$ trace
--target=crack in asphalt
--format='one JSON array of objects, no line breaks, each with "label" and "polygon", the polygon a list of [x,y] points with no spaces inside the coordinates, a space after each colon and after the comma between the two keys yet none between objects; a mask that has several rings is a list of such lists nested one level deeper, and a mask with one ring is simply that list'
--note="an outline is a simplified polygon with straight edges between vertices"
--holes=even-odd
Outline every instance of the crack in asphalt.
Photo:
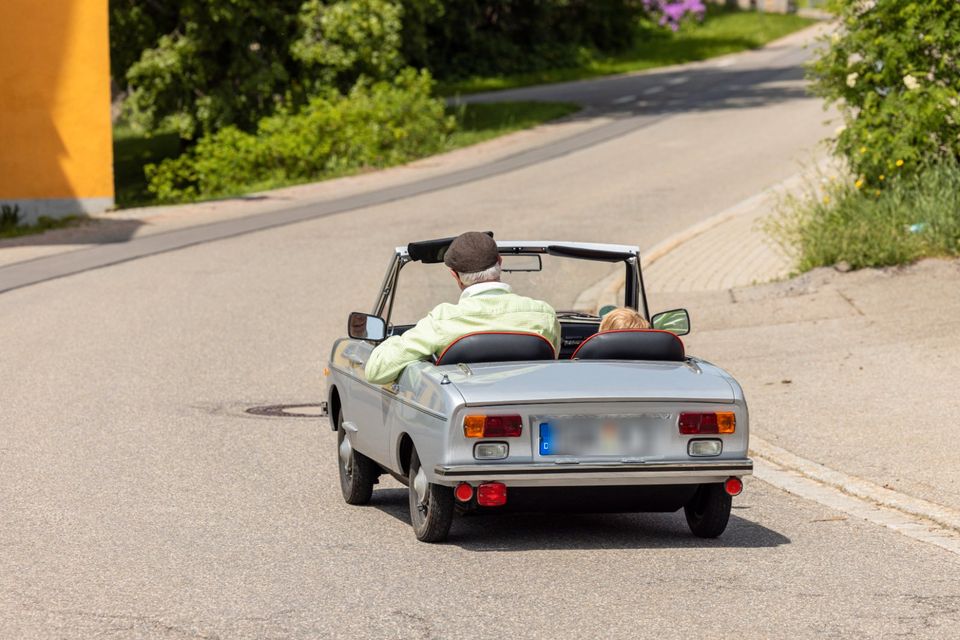
[{"label": "crack in asphalt", "polygon": [[393,609],[390,613],[409,625],[410,629],[426,640],[438,640],[441,636],[436,633],[432,624],[425,616],[415,613],[398,609]]},{"label": "crack in asphalt", "polygon": [[[8,593],[19,597],[24,603],[23,609],[51,616],[98,621],[111,624],[93,632],[95,637],[101,637],[105,635],[126,634],[145,628],[169,637],[182,638],[193,640],[220,640],[224,636],[212,631],[195,631],[176,624],[169,623],[158,617],[145,614],[127,614],[45,606],[35,597],[22,593],[10,591]],[[242,616],[234,619],[238,622],[247,622],[257,624],[274,623],[281,618],[286,618],[299,611],[295,608],[287,608],[258,616]],[[424,619],[418,620],[429,629],[431,625]],[[414,618],[420,617],[409,614]]]}]

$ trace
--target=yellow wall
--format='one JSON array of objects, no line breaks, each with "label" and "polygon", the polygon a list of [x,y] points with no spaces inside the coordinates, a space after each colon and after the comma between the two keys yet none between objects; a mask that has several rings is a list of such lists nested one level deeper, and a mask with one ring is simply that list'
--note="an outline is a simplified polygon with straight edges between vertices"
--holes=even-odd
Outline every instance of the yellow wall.
[{"label": "yellow wall", "polygon": [[31,199],[113,199],[108,23],[108,0],[0,0],[0,142],[0,201]]}]

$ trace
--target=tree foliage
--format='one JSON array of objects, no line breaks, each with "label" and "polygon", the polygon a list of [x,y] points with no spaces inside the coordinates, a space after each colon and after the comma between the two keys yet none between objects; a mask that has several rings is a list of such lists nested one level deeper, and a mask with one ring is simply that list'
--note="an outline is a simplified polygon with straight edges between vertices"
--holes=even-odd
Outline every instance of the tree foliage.
[{"label": "tree foliage", "polygon": [[419,36],[405,39],[404,52],[410,64],[429,68],[438,77],[448,79],[480,74],[513,73],[575,64],[583,47],[611,51],[631,45],[637,19],[644,8],[639,0],[447,0],[440,11],[427,12]]},{"label": "tree foliage", "polygon": [[406,65],[429,69],[436,78],[460,78],[478,74],[512,73],[575,64],[585,50],[613,51],[631,45],[639,16],[646,10],[647,0],[269,0],[110,0],[112,72],[115,82],[127,91],[125,114],[133,126],[148,131],[171,127],[187,140],[232,124],[245,132],[254,130],[259,119],[274,112],[281,104],[289,109],[332,87],[344,93],[362,77],[374,80],[390,79]]},{"label": "tree foliage", "polygon": [[[111,28],[115,66],[128,64],[119,83],[130,90],[124,106],[131,123],[148,131],[172,126],[184,139],[231,124],[246,128],[254,126],[259,117],[273,110],[285,94],[302,95],[301,73],[289,50],[288,40],[296,31],[299,0],[217,0],[180,0],[174,3],[155,0],[111,0]],[[122,49],[134,43],[144,46],[139,53]],[[136,36],[122,35],[123,29],[130,29]]]},{"label": "tree foliage", "polygon": [[302,104],[313,94],[333,86],[345,91],[362,75],[376,80],[392,76],[403,66],[400,53],[402,4],[397,0],[347,0],[328,2],[317,0],[180,0],[175,3],[156,0],[111,0],[111,42],[114,79],[129,90],[124,106],[131,123],[143,129],[173,128],[186,139],[230,125],[251,131],[260,118],[273,112],[280,105]]},{"label": "tree foliage", "polygon": [[347,88],[361,76],[372,78],[388,78],[402,66],[401,50],[402,8],[400,4],[386,0],[359,0],[329,3],[318,0],[308,0],[302,6],[298,19],[301,35],[292,45],[291,52],[305,66],[318,89],[330,84]]}]

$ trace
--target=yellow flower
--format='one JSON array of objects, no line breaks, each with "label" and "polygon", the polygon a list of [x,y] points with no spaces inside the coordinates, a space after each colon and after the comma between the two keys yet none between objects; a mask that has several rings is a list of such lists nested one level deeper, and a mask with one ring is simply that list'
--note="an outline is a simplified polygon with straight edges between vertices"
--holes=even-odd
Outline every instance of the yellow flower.
[{"label": "yellow flower", "polygon": [[902,159],[898,159],[895,164],[896,164],[897,167],[901,167],[903,166],[904,162]]},{"label": "yellow flower", "polygon": [[826,194],[823,198],[823,203],[825,204],[829,204],[830,200],[830,197],[827,195]]},{"label": "yellow flower", "polygon": [[859,151],[861,154],[865,154],[867,150],[867,148],[865,147],[861,147]]},{"label": "yellow flower", "polygon": [[883,181],[885,180],[885,176],[883,174],[879,175],[879,181]]},{"label": "yellow flower", "polygon": [[875,196],[879,196],[881,192],[879,189],[875,191]]},{"label": "yellow flower", "polygon": [[863,186],[864,182],[864,180],[863,179],[859,179],[855,182],[855,186],[858,190],[859,189]]}]

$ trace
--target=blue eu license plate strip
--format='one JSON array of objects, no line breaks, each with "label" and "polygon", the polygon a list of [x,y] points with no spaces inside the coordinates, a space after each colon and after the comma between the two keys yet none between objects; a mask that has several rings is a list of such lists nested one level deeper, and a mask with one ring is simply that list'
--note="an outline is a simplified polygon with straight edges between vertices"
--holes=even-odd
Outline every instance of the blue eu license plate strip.
[{"label": "blue eu license plate strip", "polygon": [[552,455],[553,453],[552,447],[553,443],[553,432],[550,423],[540,423],[539,428],[539,452],[541,456]]},{"label": "blue eu license plate strip", "polygon": [[601,419],[589,418],[559,419],[539,423],[539,443],[538,450],[540,456],[626,456],[641,455],[647,451],[644,427],[639,418],[633,417],[626,419]]}]

